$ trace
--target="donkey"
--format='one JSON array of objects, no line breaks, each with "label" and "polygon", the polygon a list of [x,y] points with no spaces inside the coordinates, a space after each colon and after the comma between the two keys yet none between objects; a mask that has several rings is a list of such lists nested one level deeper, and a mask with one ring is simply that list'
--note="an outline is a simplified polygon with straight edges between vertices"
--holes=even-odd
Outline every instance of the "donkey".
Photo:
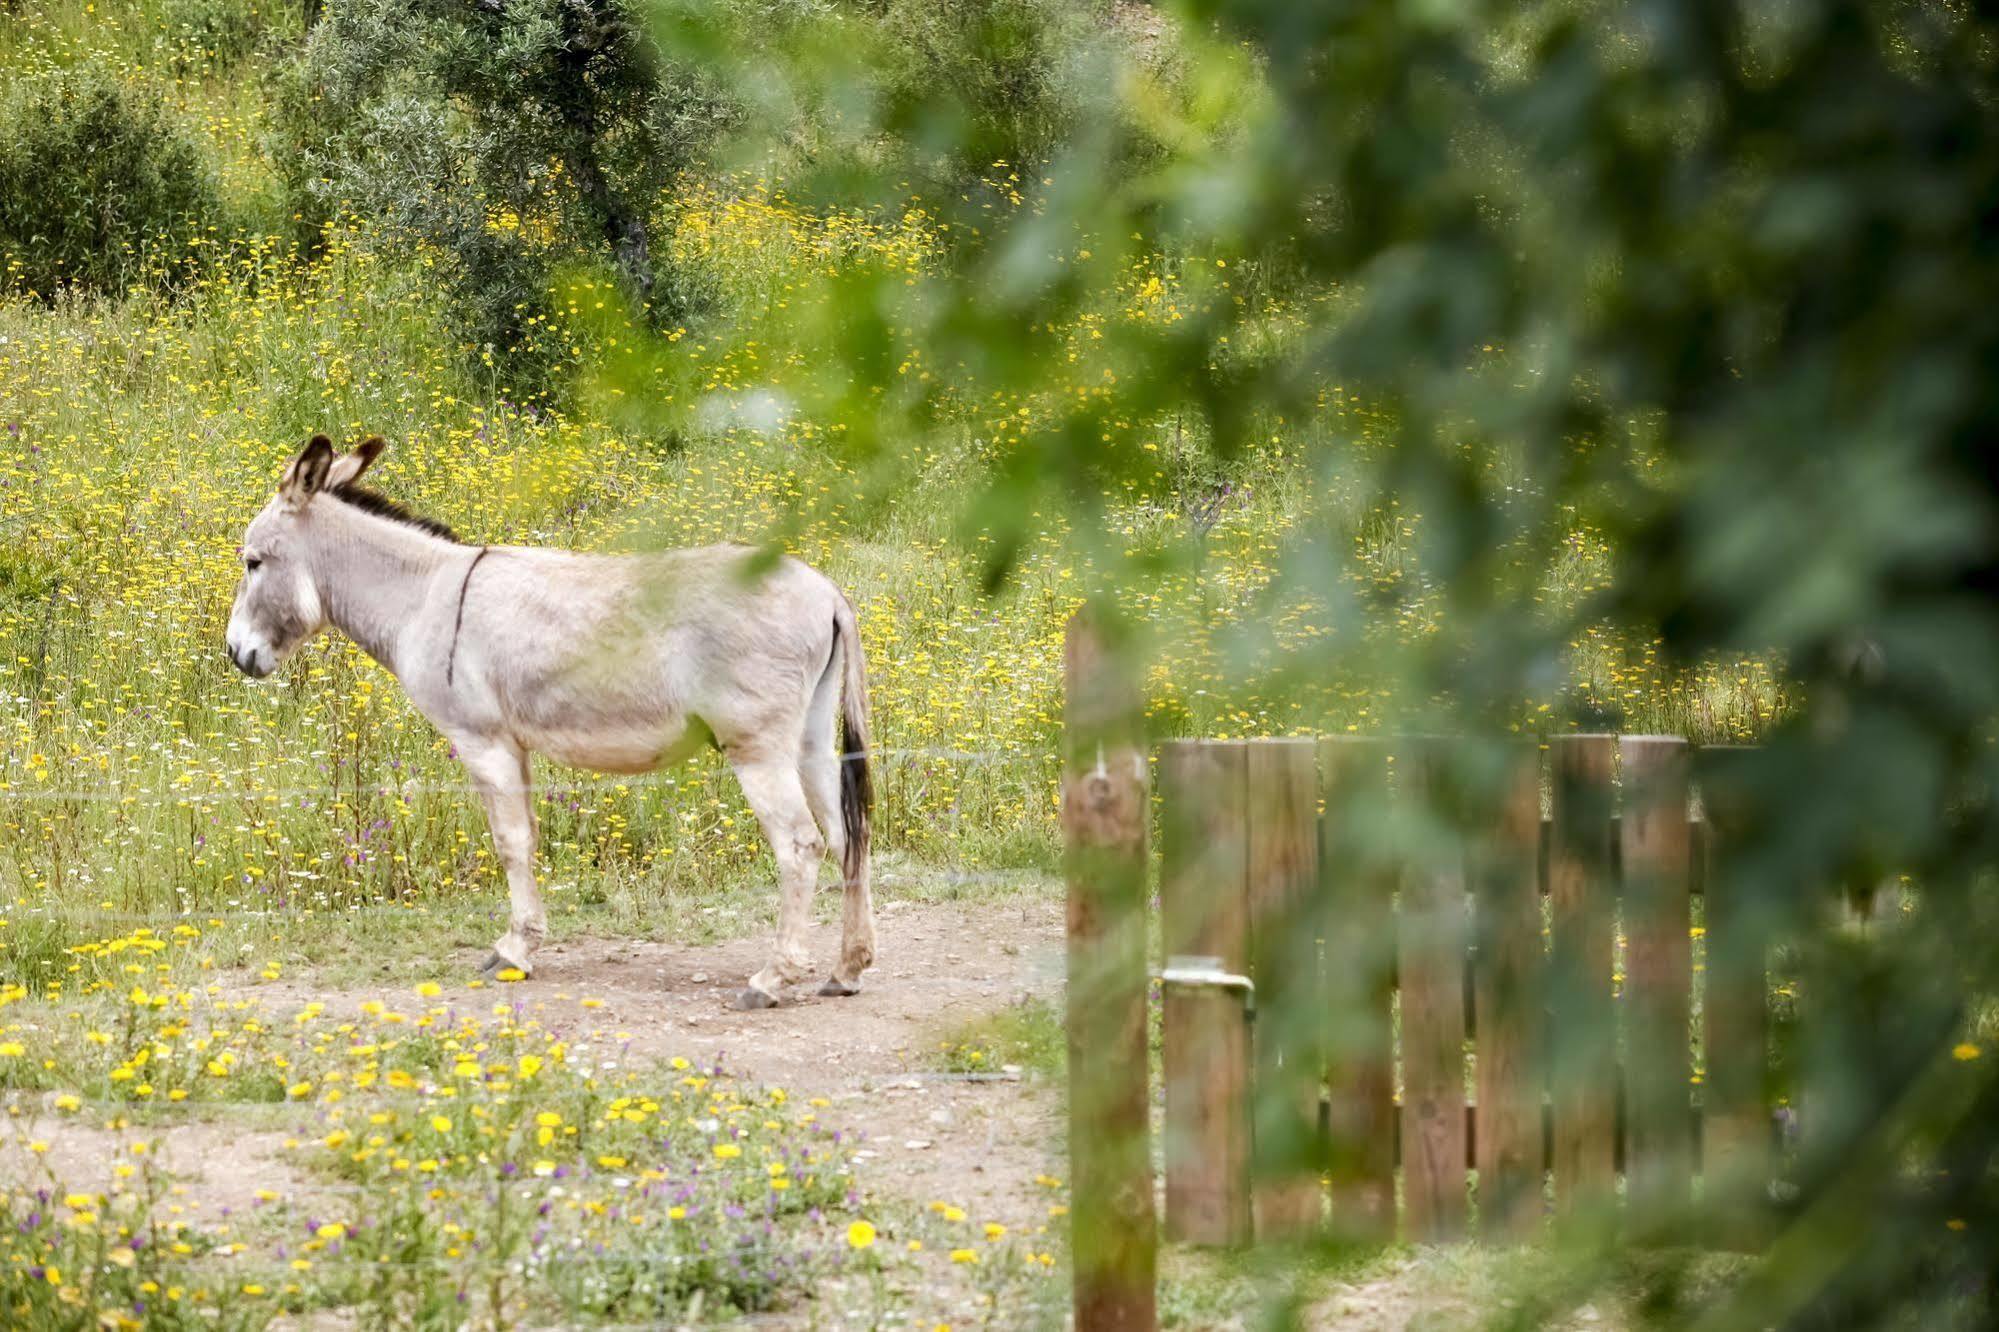
[{"label": "donkey", "polygon": [[414,515],[357,482],[386,445],[372,436],[344,454],[318,434],[289,462],[274,496],[249,525],[240,547],[243,569],[226,635],[228,660],[253,679],[267,676],[305,641],[329,625],[346,634],[397,678],[417,708],[452,742],[481,799],[509,887],[510,921],[484,968],[530,973],[547,924],[535,877],[537,820],[530,787],[530,754],[605,772],[641,773],[678,760],[711,743],[725,755],[776,857],[781,891],[773,954],[736,998],[739,1008],[768,1008],[810,969],[803,939],[819,865],[829,852],[842,869],[844,896],[841,954],[819,994],[852,995],[873,959],[875,936],[869,885],[871,790],[866,669],[853,607],[833,581],[801,562],[731,545],[627,555],[464,544],[443,524]]}]

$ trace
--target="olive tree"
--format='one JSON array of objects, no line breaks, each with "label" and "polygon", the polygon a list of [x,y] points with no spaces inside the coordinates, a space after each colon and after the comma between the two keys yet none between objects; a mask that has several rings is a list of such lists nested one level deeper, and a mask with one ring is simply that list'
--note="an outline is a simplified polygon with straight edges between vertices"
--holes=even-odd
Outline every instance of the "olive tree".
[{"label": "olive tree", "polygon": [[552,264],[595,252],[610,260],[638,302],[649,306],[661,284],[648,226],[664,187],[685,167],[726,111],[688,69],[663,59],[630,0],[337,0],[327,5],[283,73],[275,157],[288,182],[301,223],[314,230],[346,214],[447,255],[462,325],[472,345],[501,354],[534,352],[526,319],[542,306]]}]

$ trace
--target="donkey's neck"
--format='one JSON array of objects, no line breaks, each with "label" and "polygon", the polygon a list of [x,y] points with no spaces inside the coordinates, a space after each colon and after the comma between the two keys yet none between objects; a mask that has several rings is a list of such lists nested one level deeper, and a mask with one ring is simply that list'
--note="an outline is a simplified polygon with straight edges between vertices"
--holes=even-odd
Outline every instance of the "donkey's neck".
[{"label": "donkey's neck", "polygon": [[401,675],[397,649],[402,630],[416,622],[432,585],[441,571],[476,552],[419,528],[328,498],[314,501],[311,512],[314,539],[311,544],[314,580],[328,621],[394,674]]}]

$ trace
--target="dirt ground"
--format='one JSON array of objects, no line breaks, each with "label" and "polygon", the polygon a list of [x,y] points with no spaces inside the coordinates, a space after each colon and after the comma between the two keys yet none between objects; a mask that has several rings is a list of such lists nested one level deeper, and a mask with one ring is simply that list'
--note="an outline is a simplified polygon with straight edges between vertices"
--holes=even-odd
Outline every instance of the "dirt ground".
[{"label": "dirt ground", "polygon": [[[768,942],[761,936],[703,948],[587,937],[545,947],[533,981],[507,989],[545,1024],[652,1059],[681,1055],[797,1096],[829,1099],[820,1121],[855,1142],[862,1188],[918,1202],[950,1201],[979,1218],[1017,1226],[1046,1217],[1047,1193],[1034,1178],[1065,1175],[1058,1102],[1051,1089],[1020,1078],[974,1079],[930,1070],[940,1035],[955,1025],[1028,997],[1055,995],[1063,979],[1063,921],[1059,902],[1025,899],[1005,903],[917,907],[890,902],[879,915],[877,961],[858,996],[831,998],[815,995],[817,980],[795,988],[778,1009],[738,1012],[731,1002],[747,976],[762,964]],[[814,956],[831,960],[837,950],[837,925],[817,926],[810,945]],[[585,997],[602,1001],[599,1009],[580,1006]]]},{"label": "dirt ground", "polygon": [[[777,1008],[744,1013],[731,1004],[745,977],[760,966],[767,941],[755,937],[706,947],[589,937],[548,945],[532,981],[446,993],[483,1006],[504,997],[568,1040],[573,1053],[608,1060],[663,1060],[677,1055],[801,1098],[826,1098],[819,1120],[853,1146],[860,1187],[870,1197],[956,1204],[979,1220],[1021,1227],[1045,1221],[1050,1193],[1036,1177],[1066,1173],[1058,1098],[1053,1089],[1018,1074],[974,1078],[934,1071],[937,1043],[951,1027],[1024,998],[1056,994],[1063,979],[1060,905],[1026,898],[997,905],[886,906],[879,916],[878,962],[855,997],[825,998],[802,984]],[[183,1182],[176,1200],[190,1218],[215,1219],[253,1207],[264,1190],[296,1198],[327,1186],[294,1173],[263,1107],[247,1107],[239,1122],[207,1120],[118,1131],[20,1108],[0,1144],[0,1171],[19,1181],[54,1175],[73,1187],[103,1188],[122,1142],[157,1135],[163,1162]],[[398,980],[341,989],[322,988],[308,970],[273,983],[229,982],[277,1018],[316,1001],[330,1014],[356,1013],[370,999],[406,1006],[411,986]],[[831,959],[838,945],[836,923],[814,929],[813,955]],[[466,949],[465,976],[474,976],[483,953]]]}]

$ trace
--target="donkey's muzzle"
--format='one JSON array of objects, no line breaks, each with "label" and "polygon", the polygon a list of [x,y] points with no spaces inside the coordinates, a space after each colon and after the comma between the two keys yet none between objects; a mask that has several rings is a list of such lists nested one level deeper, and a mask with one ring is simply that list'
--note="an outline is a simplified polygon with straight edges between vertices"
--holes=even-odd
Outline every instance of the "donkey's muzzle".
[{"label": "donkey's muzzle", "polygon": [[252,678],[262,678],[269,674],[270,667],[259,665],[257,649],[251,648],[240,652],[234,643],[225,642],[225,650],[231,664],[244,674]]}]

